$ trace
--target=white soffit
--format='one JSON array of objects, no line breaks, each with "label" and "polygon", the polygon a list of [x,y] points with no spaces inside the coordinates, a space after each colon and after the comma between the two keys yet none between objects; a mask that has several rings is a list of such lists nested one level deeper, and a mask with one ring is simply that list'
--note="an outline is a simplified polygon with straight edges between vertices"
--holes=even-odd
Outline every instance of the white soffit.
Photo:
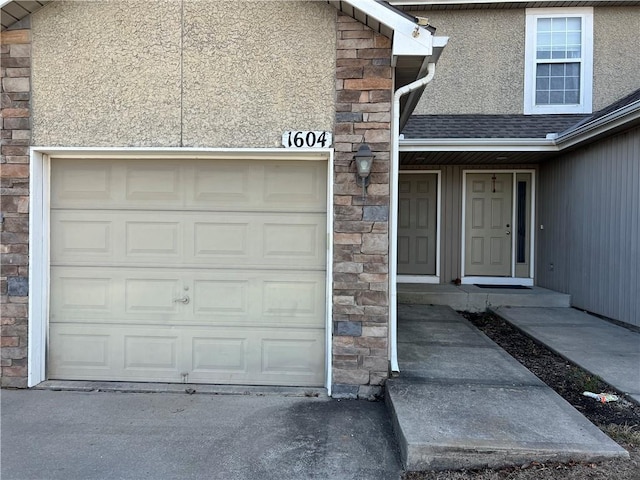
[{"label": "white soffit", "polygon": [[39,9],[51,1],[50,0],[28,1],[22,1],[0,0],[1,27],[3,31]]},{"label": "white soffit", "polygon": [[361,22],[376,31],[392,39],[393,43],[392,52],[393,56],[431,56],[434,48],[442,48],[447,44],[448,37],[435,37],[428,29],[418,25],[411,17],[382,2],[371,0],[330,1],[329,3],[342,12]]}]

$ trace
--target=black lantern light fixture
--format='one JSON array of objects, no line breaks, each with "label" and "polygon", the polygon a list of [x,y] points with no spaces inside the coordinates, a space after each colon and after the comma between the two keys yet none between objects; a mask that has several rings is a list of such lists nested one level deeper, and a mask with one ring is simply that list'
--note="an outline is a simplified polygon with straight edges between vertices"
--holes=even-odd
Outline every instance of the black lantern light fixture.
[{"label": "black lantern light fixture", "polygon": [[354,158],[356,164],[357,172],[356,183],[362,186],[363,194],[363,200],[366,196],[366,188],[369,184],[370,180],[370,175],[374,156],[371,151],[370,147],[366,144],[361,144]]}]

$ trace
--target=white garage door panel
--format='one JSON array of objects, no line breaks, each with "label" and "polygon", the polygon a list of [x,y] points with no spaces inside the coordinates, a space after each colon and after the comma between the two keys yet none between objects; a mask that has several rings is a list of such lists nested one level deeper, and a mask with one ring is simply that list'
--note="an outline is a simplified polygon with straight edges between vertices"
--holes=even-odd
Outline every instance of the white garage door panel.
[{"label": "white garage door panel", "polygon": [[214,328],[184,327],[156,327],[152,329],[134,326],[94,324],[78,325],[57,323],[51,325],[50,334],[51,363],[50,374],[51,378],[110,380],[211,383],[280,384],[309,386],[322,384],[324,376],[324,334],[321,330],[279,329],[266,329],[246,327],[218,327]]},{"label": "white garage door panel", "polygon": [[[103,323],[169,325],[239,325],[262,327],[280,327],[285,325],[301,328],[324,329],[325,309],[325,272],[305,271],[218,271],[154,269],[104,268],[96,272],[95,268],[83,267],[53,267],[51,271],[51,322],[76,323]],[[174,301],[189,296],[189,303]]]},{"label": "white garage door panel", "polygon": [[102,265],[106,266],[133,265],[191,265],[203,268],[219,268],[225,266],[248,268],[296,268],[324,270],[326,261],[326,213],[292,213],[284,214],[226,213],[117,211],[100,210],[94,211],[54,210],[51,215],[52,224],[59,226],[53,231],[51,265]]},{"label": "white garage door panel", "polygon": [[172,210],[273,211],[326,212],[326,163],[317,161],[290,161],[224,160],[211,161],[199,160],[94,160],[90,162],[82,159],[56,159],[52,175],[52,190],[51,203],[53,208],[103,209],[106,201],[111,208],[122,209]]},{"label": "white garage door panel", "polygon": [[326,301],[326,162],[290,161],[108,160],[53,160],[52,167],[50,344],[48,378],[70,379],[257,384],[319,386],[324,384]]}]

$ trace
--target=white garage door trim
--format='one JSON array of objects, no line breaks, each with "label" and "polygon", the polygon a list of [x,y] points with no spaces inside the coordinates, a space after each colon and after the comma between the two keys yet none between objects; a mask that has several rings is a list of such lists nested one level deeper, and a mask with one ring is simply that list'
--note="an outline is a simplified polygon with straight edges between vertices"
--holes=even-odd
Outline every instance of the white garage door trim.
[{"label": "white garage door trim", "polygon": [[90,159],[123,158],[147,159],[178,158],[203,159],[294,160],[327,161],[327,243],[326,270],[325,371],[325,386],[331,396],[332,372],[331,350],[332,340],[332,298],[331,291],[333,244],[333,217],[330,213],[333,209],[333,149],[306,149],[286,150],[281,148],[269,149],[144,148],[96,148],[32,147],[30,169],[30,218],[29,239],[30,251],[29,274],[29,325],[28,364],[28,386],[32,387],[46,380],[46,359],[48,344],[48,328],[50,284],[49,278],[50,266],[49,252],[50,248],[50,176],[51,160],[57,157]]}]

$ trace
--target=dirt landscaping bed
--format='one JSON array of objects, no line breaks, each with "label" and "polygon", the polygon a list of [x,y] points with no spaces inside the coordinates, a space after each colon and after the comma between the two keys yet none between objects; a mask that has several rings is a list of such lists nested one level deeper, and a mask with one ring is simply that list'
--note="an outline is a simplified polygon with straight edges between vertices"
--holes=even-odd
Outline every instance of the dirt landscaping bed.
[{"label": "dirt landscaping bed", "polygon": [[[571,480],[597,479],[618,480],[640,480],[640,406],[626,399],[600,379],[555,354],[497,316],[487,313],[460,313],[559,394],[585,416],[630,453],[630,460],[614,460],[596,463],[554,463],[544,464],[535,462],[517,467],[494,469],[409,473],[404,476],[404,480],[554,480],[558,479]],[[613,393],[620,396],[619,402],[602,403],[582,395],[583,391]]]}]

